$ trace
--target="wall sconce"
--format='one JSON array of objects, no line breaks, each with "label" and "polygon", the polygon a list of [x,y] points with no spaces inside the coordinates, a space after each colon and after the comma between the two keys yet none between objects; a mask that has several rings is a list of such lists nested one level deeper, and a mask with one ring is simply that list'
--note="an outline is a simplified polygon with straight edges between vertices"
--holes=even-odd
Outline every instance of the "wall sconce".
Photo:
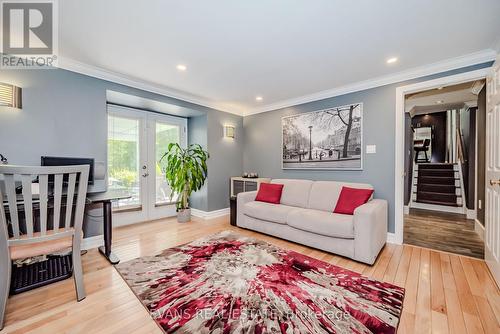
[{"label": "wall sconce", "polygon": [[10,84],[0,83],[0,106],[11,107],[21,109],[22,107],[22,89],[19,87]]},{"label": "wall sconce", "polygon": [[235,137],[235,128],[234,126],[226,125],[224,127],[224,137],[234,139]]}]

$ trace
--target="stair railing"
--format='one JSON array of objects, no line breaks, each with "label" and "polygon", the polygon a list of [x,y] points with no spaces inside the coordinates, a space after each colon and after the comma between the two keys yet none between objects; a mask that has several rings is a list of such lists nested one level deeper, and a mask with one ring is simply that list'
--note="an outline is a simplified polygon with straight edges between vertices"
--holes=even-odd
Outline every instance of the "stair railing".
[{"label": "stair railing", "polygon": [[458,145],[457,146],[457,154],[458,160],[462,163],[460,164],[465,164],[467,161],[467,155],[465,147],[465,143],[464,140],[463,135],[460,128],[457,128],[456,131],[456,136]]},{"label": "stair railing", "polygon": [[467,211],[467,198],[468,194],[465,188],[464,179],[463,174],[464,176],[465,169],[467,162],[467,154],[465,146],[465,143],[461,129],[457,128],[456,130],[457,154],[459,165],[459,169],[460,185],[462,197],[462,206],[464,209],[464,215]]}]

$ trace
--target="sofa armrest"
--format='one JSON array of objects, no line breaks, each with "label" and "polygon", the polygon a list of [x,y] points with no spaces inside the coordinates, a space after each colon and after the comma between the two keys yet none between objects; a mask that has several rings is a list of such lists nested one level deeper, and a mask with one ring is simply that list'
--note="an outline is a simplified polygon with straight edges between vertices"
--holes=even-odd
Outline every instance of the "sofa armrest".
[{"label": "sofa armrest", "polygon": [[374,199],[355,209],[354,214],[354,234],[355,238],[354,257],[356,260],[370,264],[374,263],[380,251],[385,244],[387,239],[388,217],[388,205],[386,200],[378,199]]},{"label": "sofa armrest", "polygon": [[240,222],[242,222],[244,217],[243,211],[243,207],[246,203],[254,201],[256,197],[257,193],[257,191],[251,191],[249,192],[242,192],[238,194],[237,195],[237,220],[236,224],[240,227]]}]

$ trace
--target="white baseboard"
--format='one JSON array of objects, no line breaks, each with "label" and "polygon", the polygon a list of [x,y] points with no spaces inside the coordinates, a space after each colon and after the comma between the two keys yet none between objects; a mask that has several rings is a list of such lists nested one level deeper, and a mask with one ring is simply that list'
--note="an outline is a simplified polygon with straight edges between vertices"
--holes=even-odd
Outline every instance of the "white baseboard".
[{"label": "white baseboard", "polygon": [[206,219],[211,219],[225,216],[229,214],[230,212],[230,208],[226,208],[212,211],[205,211],[192,208],[191,210],[191,214],[196,217]]},{"label": "white baseboard", "polygon": [[402,240],[398,240],[395,233],[389,232],[387,232],[387,241],[388,243],[397,244],[399,245],[402,244]]},{"label": "white baseboard", "polygon": [[407,214],[405,215],[409,214],[410,208],[408,205],[405,205],[404,208],[404,214]]},{"label": "white baseboard", "polygon": [[[192,208],[191,212],[193,216],[205,219],[211,219],[215,218],[222,217],[230,213],[230,209],[226,208],[218,210],[210,211],[209,212],[205,211],[199,210]],[[97,248],[104,245],[103,235],[99,235],[91,237],[85,238],[82,241],[81,250],[87,250]],[[113,227],[123,226],[141,223],[142,221],[119,221],[113,220]]]},{"label": "white baseboard", "polygon": [[467,219],[476,219],[477,217],[477,215],[476,210],[467,209],[466,215],[467,217]]},{"label": "white baseboard", "polygon": [[81,249],[83,250],[87,250],[95,248],[97,248],[104,245],[104,242],[103,235],[98,235],[96,236],[85,238],[82,240]]},{"label": "white baseboard", "polygon": [[474,228],[475,232],[479,235],[484,242],[485,230],[484,226],[480,223],[478,219],[475,219],[475,223]]}]

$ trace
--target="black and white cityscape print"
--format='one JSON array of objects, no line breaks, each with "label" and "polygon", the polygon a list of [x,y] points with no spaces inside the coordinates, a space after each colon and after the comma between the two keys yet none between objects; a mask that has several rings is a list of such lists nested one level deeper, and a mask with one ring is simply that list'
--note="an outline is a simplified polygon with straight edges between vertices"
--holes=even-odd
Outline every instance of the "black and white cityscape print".
[{"label": "black and white cityscape print", "polygon": [[343,170],[362,170],[362,103],[354,104],[336,107],[323,110],[288,116],[282,118],[282,169],[320,169]]}]

